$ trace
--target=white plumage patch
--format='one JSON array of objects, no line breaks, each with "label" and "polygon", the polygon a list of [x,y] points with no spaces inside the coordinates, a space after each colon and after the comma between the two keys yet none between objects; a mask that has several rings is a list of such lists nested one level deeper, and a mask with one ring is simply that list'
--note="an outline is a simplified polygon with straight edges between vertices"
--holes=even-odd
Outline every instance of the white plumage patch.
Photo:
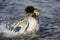
[{"label": "white plumage patch", "polygon": [[35,19],[31,17],[28,18],[29,26],[27,30],[28,32],[32,32],[37,31],[38,27],[38,21]]}]

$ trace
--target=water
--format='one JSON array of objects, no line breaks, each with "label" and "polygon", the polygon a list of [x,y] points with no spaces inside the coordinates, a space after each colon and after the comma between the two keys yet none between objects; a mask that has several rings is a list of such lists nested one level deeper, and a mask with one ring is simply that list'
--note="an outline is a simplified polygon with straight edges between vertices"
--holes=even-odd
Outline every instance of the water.
[{"label": "water", "polygon": [[[38,9],[39,10],[41,14],[37,15],[39,16],[40,26],[41,31],[42,30],[40,37],[37,37],[36,40],[60,40],[59,37],[60,39],[60,0],[1,0],[0,3],[0,25],[3,27],[2,25],[5,25],[5,27],[7,22],[7,25],[11,25],[10,26],[15,22],[21,19],[22,17],[23,19],[25,15],[24,12],[24,8],[29,5],[31,5]],[[2,39],[1,40],[4,38],[2,36]],[[14,38],[13,40],[15,40]],[[17,38],[17,40],[18,40],[18,39]]]}]

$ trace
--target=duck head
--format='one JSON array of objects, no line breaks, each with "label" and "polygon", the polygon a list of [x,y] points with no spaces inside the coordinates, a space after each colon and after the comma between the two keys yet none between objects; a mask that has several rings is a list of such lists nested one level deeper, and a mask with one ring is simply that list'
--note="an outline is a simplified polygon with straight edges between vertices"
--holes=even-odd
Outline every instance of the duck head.
[{"label": "duck head", "polygon": [[28,17],[32,17],[36,19],[37,19],[37,16],[36,15],[40,13],[32,6],[28,6],[25,8],[26,16]]}]

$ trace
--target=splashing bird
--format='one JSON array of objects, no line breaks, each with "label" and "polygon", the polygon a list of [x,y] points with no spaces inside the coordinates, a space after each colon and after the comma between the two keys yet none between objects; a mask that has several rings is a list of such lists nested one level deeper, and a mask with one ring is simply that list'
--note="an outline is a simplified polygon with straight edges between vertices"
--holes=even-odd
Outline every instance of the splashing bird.
[{"label": "splashing bird", "polygon": [[34,35],[38,32],[39,28],[39,19],[37,15],[38,14],[40,13],[32,6],[27,6],[25,9],[26,17],[23,19],[25,20],[19,21],[18,22],[13,24],[11,28],[8,29],[12,31],[13,31],[17,34],[19,34],[26,37],[36,36]]}]

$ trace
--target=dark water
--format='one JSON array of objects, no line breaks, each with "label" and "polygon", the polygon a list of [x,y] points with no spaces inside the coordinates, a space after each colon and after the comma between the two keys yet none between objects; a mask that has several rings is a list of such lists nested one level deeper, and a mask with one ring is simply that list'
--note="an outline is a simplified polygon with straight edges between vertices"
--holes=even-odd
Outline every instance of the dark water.
[{"label": "dark water", "polygon": [[[41,35],[35,39],[32,40],[60,40],[60,0],[2,0],[0,1],[0,24],[4,24],[4,23],[7,23],[7,25],[9,25],[9,26],[12,25],[14,22],[18,21],[19,19],[24,18],[24,16],[25,14],[24,14],[24,9],[26,6],[31,5],[33,6],[36,8],[40,11],[40,14],[38,15],[39,16],[39,21],[40,21],[40,28],[42,31],[41,31]],[[9,39],[9,40],[19,40],[19,39]],[[4,39],[4,40],[7,40],[5,38],[2,37],[1,40]],[[8,38],[7,38],[8,39]]]}]

